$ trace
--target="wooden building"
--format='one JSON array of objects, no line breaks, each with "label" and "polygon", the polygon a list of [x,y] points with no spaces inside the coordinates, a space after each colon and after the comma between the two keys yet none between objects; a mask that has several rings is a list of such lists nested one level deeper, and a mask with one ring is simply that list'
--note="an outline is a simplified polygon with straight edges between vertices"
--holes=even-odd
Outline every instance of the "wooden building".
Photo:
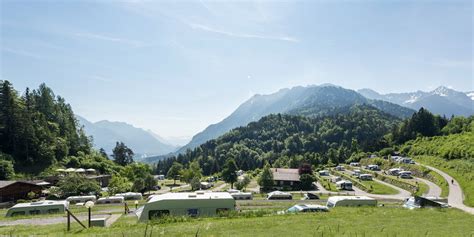
[{"label": "wooden building", "polygon": [[271,169],[273,176],[274,184],[274,188],[280,190],[298,190],[300,187],[300,176],[298,170],[298,169],[277,168],[273,168]]},{"label": "wooden building", "polygon": [[31,182],[25,181],[0,181],[0,202],[4,202],[15,201],[21,199],[27,199],[27,197],[28,193],[33,192],[37,194],[37,195],[41,194],[42,188],[41,186]]}]

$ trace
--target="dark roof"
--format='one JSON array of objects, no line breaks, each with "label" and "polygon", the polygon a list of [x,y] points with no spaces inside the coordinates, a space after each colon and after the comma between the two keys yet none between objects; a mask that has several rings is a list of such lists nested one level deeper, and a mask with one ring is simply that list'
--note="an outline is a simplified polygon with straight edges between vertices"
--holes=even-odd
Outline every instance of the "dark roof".
[{"label": "dark roof", "polygon": [[3,188],[11,185],[18,182],[19,183],[23,183],[31,185],[37,185],[33,183],[28,181],[17,181],[11,180],[13,181],[0,180],[0,188]]},{"label": "dark roof", "polygon": [[273,178],[274,180],[283,181],[300,181],[300,176],[298,170],[299,169],[295,169],[277,168],[272,168],[271,170],[273,174]]}]

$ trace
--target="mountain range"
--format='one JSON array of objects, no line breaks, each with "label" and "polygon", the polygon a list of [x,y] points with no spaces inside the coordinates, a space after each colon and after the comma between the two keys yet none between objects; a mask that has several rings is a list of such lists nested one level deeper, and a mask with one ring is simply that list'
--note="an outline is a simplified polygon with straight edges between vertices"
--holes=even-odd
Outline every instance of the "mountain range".
[{"label": "mountain range", "polygon": [[232,114],[220,122],[209,126],[201,132],[195,135],[189,143],[178,150],[178,154],[184,152],[188,149],[192,149],[202,144],[207,141],[218,137],[234,128],[247,125],[248,123],[256,121],[265,116],[279,113],[297,115],[302,115],[316,117],[318,116],[329,115],[337,109],[358,104],[367,104],[379,109],[382,111],[400,118],[404,118],[412,115],[415,111],[390,102],[374,99],[368,99],[355,91],[329,84],[325,84],[318,86],[310,86],[304,87],[300,86],[289,89],[282,89],[275,93],[267,95],[256,95],[251,98],[238,107]]},{"label": "mountain range", "polygon": [[382,94],[370,89],[361,89],[357,91],[367,98],[386,101],[417,110],[422,107],[423,107],[436,114],[449,116],[454,115],[470,116],[474,114],[474,92],[461,92],[442,86],[428,92],[420,91],[404,93],[396,93]]},{"label": "mountain range", "polygon": [[104,120],[93,123],[82,117],[76,115],[77,118],[80,124],[84,126],[84,129],[87,135],[93,137],[93,144],[97,149],[104,148],[109,155],[115,146],[117,141],[123,142],[134,151],[136,158],[166,154],[177,150],[178,146],[172,145],[163,138],[156,134],[123,122],[113,122]]}]

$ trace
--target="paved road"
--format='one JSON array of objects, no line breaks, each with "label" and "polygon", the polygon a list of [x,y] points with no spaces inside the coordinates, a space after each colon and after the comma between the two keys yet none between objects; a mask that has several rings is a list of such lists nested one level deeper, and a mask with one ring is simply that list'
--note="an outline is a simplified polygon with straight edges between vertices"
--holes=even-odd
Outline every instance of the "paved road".
[{"label": "paved road", "polygon": [[436,168],[427,165],[419,164],[426,167],[438,173],[445,178],[449,185],[449,187],[448,204],[453,207],[460,209],[467,212],[471,214],[474,214],[474,208],[464,205],[463,202],[464,197],[463,192],[459,184],[456,180],[446,173]]},{"label": "paved road", "polygon": [[373,179],[374,181],[390,187],[398,191],[398,193],[396,194],[390,195],[374,194],[368,193],[354,186],[353,185],[354,192],[355,190],[355,195],[360,195],[372,197],[378,199],[389,199],[400,200],[404,200],[410,197],[411,193],[405,190],[391,184],[375,179]]},{"label": "paved road", "polygon": [[416,177],[414,179],[418,181],[418,182],[422,182],[428,185],[429,189],[428,192],[423,194],[424,196],[429,197],[440,197],[442,192],[442,190],[439,186],[428,180]]}]

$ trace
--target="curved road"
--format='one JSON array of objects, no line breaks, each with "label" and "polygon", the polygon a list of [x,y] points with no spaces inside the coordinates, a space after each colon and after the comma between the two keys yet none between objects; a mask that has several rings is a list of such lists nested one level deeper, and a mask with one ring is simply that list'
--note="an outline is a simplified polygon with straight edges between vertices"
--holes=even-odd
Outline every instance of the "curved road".
[{"label": "curved road", "polygon": [[368,193],[356,187],[353,187],[354,190],[356,195],[363,195],[375,198],[382,199],[389,199],[404,200],[410,197],[411,193],[405,190],[391,184],[381,181],[377,179],[373,179],[374,181],[390,187],[398,191],[400,193],[391,195],[374,194]]},{"label": "curved road", "polygon": [[[461,188],[458,182],[450,176],[444,172],[436,168],[427,165],[421,164],[419,164],[426,167],[440,174],[448,182],[449,186],[448,204],[453,207],[460,209],[467,212],[471,214],[474,214],[474,208],[464,205],[463,202],[464,196]],[[453,180],[453,183],[450,181]]]},{"label": "curved road", "polygon": [[428,180],[416,177],[413,178],[419,182],[422,182],[426,184],[429,188],[427,193],[424,194],[424,196],[429,197],[440,197],[442,192],[442,190],[439,186]]}]

